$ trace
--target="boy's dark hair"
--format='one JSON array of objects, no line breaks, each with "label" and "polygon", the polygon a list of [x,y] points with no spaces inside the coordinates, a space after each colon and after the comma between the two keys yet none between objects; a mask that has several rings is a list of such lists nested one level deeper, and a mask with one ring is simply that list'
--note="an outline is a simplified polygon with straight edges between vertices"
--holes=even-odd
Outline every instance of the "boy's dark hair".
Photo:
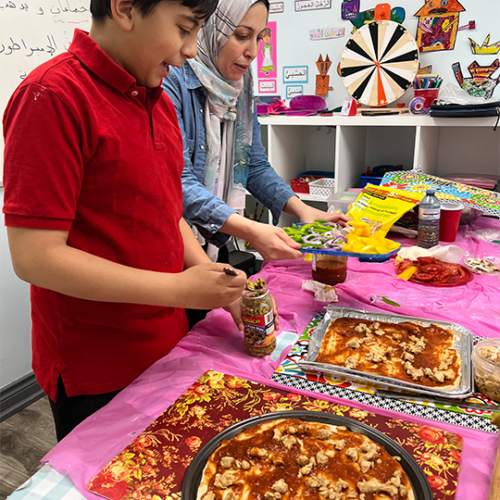
[{"label": "boy's dark hair", "polygon": [[[132,5],[137,8],[140,13],[145,17],[153,11],[157,4],[163,1],[181,1],[181,4],[191,9],[195,14],[201,18],[208,19],[214,12],[218,4],[218,0],[132,0]],[[90,9],[92,15],[93,21],[102,21],[107,17],[112,18],[110,0],[91,0]]]}]

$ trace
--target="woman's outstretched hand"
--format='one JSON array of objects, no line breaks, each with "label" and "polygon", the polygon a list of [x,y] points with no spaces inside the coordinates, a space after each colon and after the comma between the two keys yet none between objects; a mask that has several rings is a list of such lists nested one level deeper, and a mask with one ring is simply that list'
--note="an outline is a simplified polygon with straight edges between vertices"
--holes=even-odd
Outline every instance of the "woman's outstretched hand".
[{"label": "woman's outstretched hand", "polygon": [[276,227],[268,224],[260,223],[256,223],[252,228],[252,233],[247,236],[247,240],[251,243],[254,249],[259,252],[263,259],[269,262],[280,260],[301,258],[304,255],[298,250],[302,246],[293,240],[286,234],[282,228]]},{"label": "woman's outstretched hand", "polygon": [[287,202],[282,210],[286,213],[294,215],[299,218],[300,222],[307,223],[311,223],[315,220],[325,220],[339,224],[344,227],[350,219],[345,214],[339,213],[334,213],[334,214],[317,209],[305,203],[296,196],[292,196]]},{"label": "woman's outstretched hand", "polygon": [[336,223],[340,224],[342,226],[346,226],[348,221],[350,220],[345,214],[341,213],[331,213],[319,210],[312,207],[307,207],[299,216],[300,222],[309,223],[314,221],[318,219]]}]

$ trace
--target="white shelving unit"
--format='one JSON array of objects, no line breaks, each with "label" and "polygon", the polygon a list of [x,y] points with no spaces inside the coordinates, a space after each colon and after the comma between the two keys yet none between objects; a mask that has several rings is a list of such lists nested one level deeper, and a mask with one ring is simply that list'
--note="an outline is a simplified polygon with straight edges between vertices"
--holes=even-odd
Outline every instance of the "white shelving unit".
[{"label": "white shelving unit", "polygon": [[[360,177],[365,171],[367,166],[374,167],[381,164],[402,164],[404,169],[408,170],[420,167],[423,172],[442,177],[454,173],[476,173],[500,175],[500,129],[493,131],[497,118],[435,118],[407,114],[392,116],[366,116],[343,117],[338,114],[330,117],[318,116],[301,117],[283,116],[260,117],[262,140],[272,166],[287,183],[309,169],[333,172],[335,179],[334,198],[350,188],[360,187]],[[327,198],[316,198],[309,195],[298,194],[302,200],[312,203],[320,209],[326,210]],[[279,221],[281,227],[291,225],[297,219],[283,213]]]},{"label": "white shelving unit", "polygon": [[[326,117],[320,116],[300,117],[280,116],[260,117],[263,140],[271,164],[287,183],[306,170],[333,171],[336,180],[334,192],[341,193],[350,188],[359,186],[359,175],[363,174],[367,166],[374,167],[381,164],[402,164],[405,169],[421,168],[423,172],[443,177],[452,173],[479,173],[500,175],[500,130],[493,131],[497,118],[435,118],[405,114],[393,116],[366,116],[344,117],[337,115]],[[302,195],[303,200],[324,202],[328,200]]]}]

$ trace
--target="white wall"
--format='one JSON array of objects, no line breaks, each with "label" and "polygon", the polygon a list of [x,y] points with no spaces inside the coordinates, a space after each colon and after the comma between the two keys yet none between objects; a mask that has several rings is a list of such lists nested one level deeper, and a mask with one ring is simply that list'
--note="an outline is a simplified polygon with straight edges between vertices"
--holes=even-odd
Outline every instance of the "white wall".
[{"label": "white wall", "polygon": [[[0,390],[6,386],[31,372],[31,338],[30,334],[31,328],[29,294],[29,285],[17,278],[12,268],[7,240],[7,232],[2,220],[0,227]],[[0,206],[3,206],[3,188],[0,188]]]},{"label": "white wall", "polygon": [[[286,99],[286,85],[303,85],[303,95],[315,94],[317,69],[316,62],[321,54],[324,59],[328,55],[332,63],[328,72],[330,85],[334,88],[325,96],[328,108],[340,107],[348,94],[337,71],[337,65],[353,29],[352,23],[341,19],[341,0],[331,0],[331,9],[295,11],[295,0],[270,0],[274,3],[279,1],[284,3],[284,13],[270,13],[269,21],[277,23],[276,55],[278,68],[276,77],[267,79],[276,80],[277,88],[276,94]],[[453,73],[451,65],[459,61],[465,78],[470,77],[468,67],[475,59],[480,65],[489,66],[499,55],[472,54],[468,39],[469,37],[481,45],[488,34],[491,34],[490,43],[500,41],[500,30],[498,22],[500,13],[500,0],[458,0],[465,10],[459,14],[459,27],[467,25],[472,20],[476,20],[476,30],[458,30],[454,50],[420,53],[421,66],[432,65],[434,73],[440,74],[443,79],[443,87],[448,83],[458,85]],[[418,18],[413,15],[425,5],[425,0],[395,0],[388,3],[393,7],[403,7],[407,13],[403,25],[416,38],[417,32]],[[308,66],[308,83],[298,82],[294,84],[284,81],[283,67]],[[309,30],[320,29],[345,28],[345,37],[323,40],[310,40]],[[380,0],[360,0],[360,11],[371,9],[381,2]],[[258,91],[258,82],[257,61],[253,65],[256,94],[266,96]],[[408,104],[413,97],[413,93],[410,89],[399,101]],[[496,89],[493,98],[500,99],[500,84]],[[494,74],[495,79],[499,74],[498,69]]]}]

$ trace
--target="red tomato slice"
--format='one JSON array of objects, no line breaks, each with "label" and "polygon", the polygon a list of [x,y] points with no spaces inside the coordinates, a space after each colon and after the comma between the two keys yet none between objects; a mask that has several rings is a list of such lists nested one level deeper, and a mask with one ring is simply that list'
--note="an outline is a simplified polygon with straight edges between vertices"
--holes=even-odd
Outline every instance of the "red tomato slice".
[{"label": "red tomato slice", "polygon": [[418,256],[417,261],[424,266],[426,265],[435,264],[436,262],[436,260],[432,257],[419,257]]},{"label": "red tomato slice", "polygon": [[423,265],[422,267],[422,271],[426,273],[433,274],[437,274],[443,271],[443,267],[438,264],[431,264],[427,265]]},{"label": "red tomato slice", "polygon": [[417,271],[412,277],[420,281],[432,281],[435,279],[436,275],[437,274],[431,274]]}]

